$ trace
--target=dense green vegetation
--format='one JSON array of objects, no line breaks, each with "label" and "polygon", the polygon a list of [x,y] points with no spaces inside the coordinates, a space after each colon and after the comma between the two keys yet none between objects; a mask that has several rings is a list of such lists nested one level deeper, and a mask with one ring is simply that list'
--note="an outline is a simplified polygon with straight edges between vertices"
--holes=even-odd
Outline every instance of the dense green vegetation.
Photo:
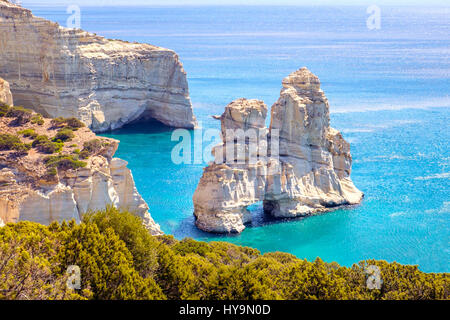
[{"label": "dense green vegetation", "polygon": [[[333,263],[326,263],[319,259],[313,262],[299,259],[287,253],[275,252],[262,255],[257,250],[224,242],[205,243],[187,239],[179,241],[170,236],[152,237],[135,215],[112,208],[85,215],[83,223],[77,225],[73,222],[60,224],[54,223],[47,227],[29,222],[10,224],[0,229],[0,298],[11,299],[231,299],[449,299],[448,274],[422,273],[417,267],[372,260],[361,262],[349,268]],[[366,285],[367,277],[366,269],[369,264],[379,266],[383,282],[381,289],[368,289]],[[64,284],[67,279],[66,270],[69,265],[79,265],[81,272],[81,288],[77,290],[68,289]]]},{"label": "dense green vegetation", "polygon": [[44,124],[44,120],[42,115],[38,113],[36,114],[34,114],[31,118],[31,123],[33,124],[42,125]]}]

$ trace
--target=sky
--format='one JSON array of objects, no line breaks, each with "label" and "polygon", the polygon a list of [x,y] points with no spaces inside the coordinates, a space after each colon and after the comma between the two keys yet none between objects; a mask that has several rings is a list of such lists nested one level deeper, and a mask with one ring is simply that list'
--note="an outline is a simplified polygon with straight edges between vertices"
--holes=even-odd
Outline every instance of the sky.
[{"label": "sky", "polygon": [[332,5],[336,6],[341,5],[362,5],[366,6],[375,4],[379,6],[388,5],[423,5],[427,6],[436,5],[449,5],[449,0],[358,0],[314,0],[253,0],[212,0],[20,0],[23,6],[40,4],[53,5],[59,4],[64,5],[78,5],[82,6],[109,5],[314,5]]}]

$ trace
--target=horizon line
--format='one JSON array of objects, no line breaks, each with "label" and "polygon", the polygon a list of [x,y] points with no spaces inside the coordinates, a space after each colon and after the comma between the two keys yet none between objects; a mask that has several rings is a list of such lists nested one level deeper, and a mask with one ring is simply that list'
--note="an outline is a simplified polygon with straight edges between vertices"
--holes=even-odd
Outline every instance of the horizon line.
[{"label": "horizon line", "polygon": [[[79,7],[367,7],[367,5],[361,4],[291,4],[212,4],[149,4],[128,4],[122,3],[120,4],[108,4],[104,5],[94,4],[80,4]],[[437,7],[450,8],[450,5],[442,4],[433,4],[429,5],[423,4],[391,4],[381,5],[380,3],[379,7],[420,7],[435,8]],[[25,8],[31,6],[44,6],[48,7],[63,6],[67,6],[66,2],[52,3],[44,2],[44,3],[22,4],[24,3],[18,4]]]}]

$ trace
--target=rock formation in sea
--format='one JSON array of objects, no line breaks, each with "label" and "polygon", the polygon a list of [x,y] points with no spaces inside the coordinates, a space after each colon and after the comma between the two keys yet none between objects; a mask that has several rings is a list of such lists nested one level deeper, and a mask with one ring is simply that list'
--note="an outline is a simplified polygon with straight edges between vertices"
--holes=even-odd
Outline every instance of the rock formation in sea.
[{"label": "rock formation in sea", "polygon": [[[87,127],[81,127],[73,131],[73,137],[62,144],[55,138],[57,134],[66,131],[50,119],[38,117],[42,122],[31,120],[36,113],[25,112],[19,108],[15,112],[24,115],[20,123],[12,112],[0,115],[0,226],[5,223],[23,221],[32,221],[47,225],[54,221],[62,222],[74,219],[79,222],[85,212],[105,209],[108,205],[129,210],[139,216],[152,234],[162,234],[159,225],[155,223],[148,211],[148,206],[137,190],[131,172],[127,167],[127,162],[118,158],[112,158],[118,147],[118,141],[110,138],[98,137]],[[35,142],[40,137],[46,136],[50,139],[42,139],[44,146],[54,146],[53,141],[63,148],[55,152],[41,149]],[[22,147],[18,149],[17,144],[6,143],[13,137],[18,138]],[[1,98],[0,102],[8,102]]]},{"label": "rock formation in sea", "polygon": [[82,30],[64,28],[53,22],[34,16],[31,11],[4,0],[0,0],[0,76],[9,81],[16,105],[23,105],[50,117],[77,117],[93,130],[99,132],[117,128],[136,120],[151,118],[173,127],[193,128],[196,123],[189,95],[186,74],[176,53],[171,50],[147,44],[133,43],[117,40],[110,40]]},{"label": "rock formation in sea", "polygon": [[[320,80],[305,67],[292,73],[283,80],[281,93],[277,102],[272,106],[270,128],[265,127],[267,107],[262,101],[256,100],[239,99],[229,104],[220,118],[223,138],[223,143],[212,149],[216,160],[205,168],[193,198],[197,226],[202,230],[221,233],[240,232],[245,228],[245,224],[252,219],[247,206],[262,201],[265,212],[279,218],[306,216],[326,211],[333,207],[359,203],[364,195],[354,185],[350,177],[352,160],[349,143],[344,140],[340,132],[330,127],[329,103],[320,87]],[[250,138],[238,139],[231,135],[237,129],[241,129],[249,133]],[[238,158],[239,150],[243,150],[246,156]],[[252,142],[257,136],[257,148]]]}]

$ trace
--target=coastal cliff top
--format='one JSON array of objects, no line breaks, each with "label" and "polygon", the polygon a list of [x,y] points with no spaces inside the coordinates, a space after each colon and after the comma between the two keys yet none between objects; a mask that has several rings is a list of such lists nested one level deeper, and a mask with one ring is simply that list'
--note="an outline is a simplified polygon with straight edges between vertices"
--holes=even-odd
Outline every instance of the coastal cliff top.
[{"label": "coastal cliff top", "polygon": [[92,159],[97,155],[111,160],[118,146],[118,141],[110,138],[98,137],[80,121],[75,118],[45,118],[40,114],[22,107],[11,107],[0,102],[0,168],[6,168],[16,170],[23,178],[22,182],[35,187],[47,184],[54,184],[58,182],[58,177],[61,173],[86,167],[87,168],[94,166]]},{"label": "coastal cliff top", "polygon": [[[98,50],[98,44],[104,45],[109,44],[108,52],[116,51],[121,53],[122,55],[129,56],[133,54],[133,52],[141,53],[142,55],[149,51],[153,52],[157,52],[175,54],[173,50],[150,44],[126,41],[117,39],[110,39],[79,29],[73,29],[64,27],[55,22],[33,15],[32,11],[23,7],[20,5],[12,3],[6,0],[0,0],[0,22],[3,18],[5,22],[10,22],[14,19],[20,20],[26,23],[42,23],[47,24],[49,28],[54,28],[54,32],[59,32],[63,35],[70,37],[74,36],[78,38],[78,46],[86,53],[92,52],[93,53]],[[95,58],[101,58],[97,51]]]},{"label": "coastal cliff top", "polygon": [[226,109],[235,109],[241,112],[242,113],[247,114],[256,109],[257,110],[262,112],[267,110],[268,109],[264,102],[262,100],[252,99],[241,98],[233,101],[226,106]]}]

